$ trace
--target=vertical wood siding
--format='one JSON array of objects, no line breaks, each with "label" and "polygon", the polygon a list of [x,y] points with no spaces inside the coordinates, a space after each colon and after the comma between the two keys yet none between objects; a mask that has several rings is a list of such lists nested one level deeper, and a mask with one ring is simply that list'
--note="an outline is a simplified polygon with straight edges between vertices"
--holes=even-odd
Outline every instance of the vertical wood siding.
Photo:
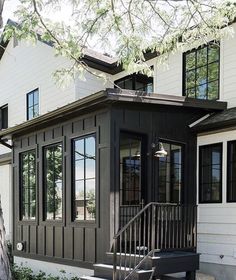
[{"label": "vertical wood siding", "polygon": [[[88,267],[93,263],[97,261],[103,261],[105,253],[109,248],[109,225],[108,221],[110,216],[109,206],[110,202],[110,186],[109,182],[110,174],[109,170],[110,166],[109,161],[110,140],[109,131],[109,112],[101,111],[96,113],[92,113],[83,117],[80,117],[64,123],[56,125],[29,135],[25,135],[14,140],[15,147],[14,154],[14,171],[15,183],[14,188],[15,192],[14,199],[15,210],[14,245],[14,251],[16,255],[24,257],[30,257],[43,260],[57,261],[62,262],[66,260],[71,265],[79,263]],[[95,224],[87,223],[74,223],[71,219],[71,190],[72,186],[71,181],[71,143],[72,139],[81,136],[86,135],[91,133],[96,133],[97,145],[97,165],[102,175],[101,177],[97,171],[97,218]],[[43,206],[42,200],[43,180],[42,149],[46,145],[63,141],[64,171],[64,218],[62,222],[51,222],[42,220]],[[19,218],[19,165],[19,156],[21,152],[33,148],[37,148],[38,154],[37,160],[38,180],[37,190],[38,208],[36,221],[20,221]],[[25,250],[21,252],[16,251],[15,247],[17,242],[25,242]]]}]

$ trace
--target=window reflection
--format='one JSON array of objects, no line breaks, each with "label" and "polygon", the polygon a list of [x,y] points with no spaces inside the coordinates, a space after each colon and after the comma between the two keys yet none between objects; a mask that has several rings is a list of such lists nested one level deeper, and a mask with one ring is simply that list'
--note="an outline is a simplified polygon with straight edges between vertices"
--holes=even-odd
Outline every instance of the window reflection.
[{"label": "window reflection", "polygon": [[36,156],[35,151],[27,151],[29,152],[22,153],[21,156],[21,212],[21,218],[24,219],[35,219],[36,215]]},{"label": "window reflection", "polygon": [[120,140],[120,205],[139,205],[141,202],[141,140],[137,137],[133,137],[128,135],[124,133],[121,133]]},{"label": "window reflection", "polygon": [[158,201],[166,203],[166,202],[171,203],[180,203],[181,201],[182,177],[183,168],[182,157],[182,146],[162,142],[165,150],[167,153],[167,157],[158,158],[159,163],[158,172]]},{"label": "window reflection", "polygon": [[96,216],[96,158],[96,154],[95,150],[96,146],[95,136],[86,136],[88,137],[73,140],[74,154],[74,214],[75,220],[95,220]]},{"label": "window reflection", "polygon": [[215,144],[213,145],[204,146],[200,147],[200,169],[199,186],[200,202],[220,202],[221,198],[221,185],[222,163],[222,144]]},{"label": "window reflection", "polygon": [[215,100],[219,99],[219,56],[220,48],[218,44],[214,42],[208,44],[200,47],[184,54],[185,68],[185,95],[192,98]]},{"label": "window reflection", "polygon": [[46,148],[45,149],[44,157],[45,167],[45,179],[46,209],[46,219],[51,220],[58,220],[62,219],[62,209],[63,187],[63,179],[62,170],[63,166],[62,149],[62,144],[55,144],[57,145],[52,145]]}]

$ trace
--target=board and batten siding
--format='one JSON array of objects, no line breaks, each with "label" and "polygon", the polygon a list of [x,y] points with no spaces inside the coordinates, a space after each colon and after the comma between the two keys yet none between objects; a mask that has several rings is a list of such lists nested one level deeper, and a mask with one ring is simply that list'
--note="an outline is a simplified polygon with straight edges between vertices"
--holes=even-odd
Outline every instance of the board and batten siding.
[{"label": "board and batten siding", "polygon": [[226,199],[227,183],[227,142],[229,141],[236,140],[236,130],[230,130],[232,131],[214,133],[207,135],[199,135],[197,140],[198,148],[197,183],[199,187],[198,181],[199,159],[199,146],[217,143],[223,143],[222,173],[222,203],[198,204],[198,252],[201,254],[200,259],[201,262],[231,265],[236,265],[236,203],[227,203]]},{"label": "board and batten siding", "polygon": [[[14,164],[13,162],[14,185],[14,255],[22,257],[61,263],[69,265],[76,265],[91,268],[93,263],[99,261],[103,261],[105,253],[110,247],[109,219],[110,215],[109,207],[110,201],[110,159],[109,155],[110,147],[109,124],[109,113],[105,110],[99,110],[92,113],[77,117],[75,119],[52,126],[13,139],[14,143]],[[71,192],[72,188],[72,165],[71,167],[72,155],[71,142],[73,138],[87,135],[92,133],[96,133],[96,146],[97,164],[96,177],[97,217],[95,223],[77,222],[72,222],[72,196]],[[43,166],[42,159],[43,147],[58,142],[63,142],[63,190],[64,194],[63,201],[63,217],[62,222],[54,221],[44,221],[42,217],[43,211]],[[37,147],[37,202],[36,221],[23,221],[19,219],[20,215],[20,211],[19,207],[20,201],[19,191],[20,189],[20,170],[19,161],[20,153]],[[25,248],[23,252],[16,251],[16,246],[17,242],[25,242]]]}]

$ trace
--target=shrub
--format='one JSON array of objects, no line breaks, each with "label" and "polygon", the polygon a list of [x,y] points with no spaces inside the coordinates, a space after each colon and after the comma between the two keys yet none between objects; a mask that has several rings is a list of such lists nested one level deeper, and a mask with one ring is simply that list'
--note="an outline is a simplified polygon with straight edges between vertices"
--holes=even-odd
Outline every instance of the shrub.
[{"label": "shrub", "polygon": [[[12,268],[12,272],[13,280],[67,280],[69,279],[64,276],[60,277],[57,276],[57,277],[50,275],[45,275],[47,274],[41,271],[37,274],[34,274],[32,270],[29,268],[21,266],[13,265]],[[74,277],[69,280],[79,280],[79,278],[78,277]],[[64,272],[66,271],[61,271],[62,274],[66,273]]]}]

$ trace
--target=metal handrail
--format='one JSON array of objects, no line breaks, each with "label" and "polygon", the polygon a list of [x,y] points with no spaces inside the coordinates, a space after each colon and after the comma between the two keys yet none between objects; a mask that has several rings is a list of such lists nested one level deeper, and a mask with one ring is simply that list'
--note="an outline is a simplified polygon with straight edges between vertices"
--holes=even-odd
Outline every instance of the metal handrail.
[{"label": "metal handrail", "polygon": [[180,204],[170,203],[161,203],[155,202],[151,202],[149,203],[134,216],[127,224],[114,235],[113,239],[115,239],[119,237],[133,222],[135,220],[148,208],[152,205],[167,206],[176,206]]},{"label": "metal handrail", "polygon": [[[121,266],[125,266],[122,272],[126,274],[124,280],[127,280],[143,263],[150,255],[158,250],[165,249],[181,248],[196,249],[196,230],[197,216],[196,205],[183,205],[172,203],[166,203],[150,202],[141,210],[121,229],[113,236],[113,280],[117,280],[117,269],[120,265],[119,280],[121,280]],[[117,268],[117,256],[120,255],[120,264]],[[124,253],[120,252],[124,249]],[[139,255],[136,251],[139,250]],[[140,254],[143,250],[143,255]],[[124,265],[122,263],[124,260]]]}]

